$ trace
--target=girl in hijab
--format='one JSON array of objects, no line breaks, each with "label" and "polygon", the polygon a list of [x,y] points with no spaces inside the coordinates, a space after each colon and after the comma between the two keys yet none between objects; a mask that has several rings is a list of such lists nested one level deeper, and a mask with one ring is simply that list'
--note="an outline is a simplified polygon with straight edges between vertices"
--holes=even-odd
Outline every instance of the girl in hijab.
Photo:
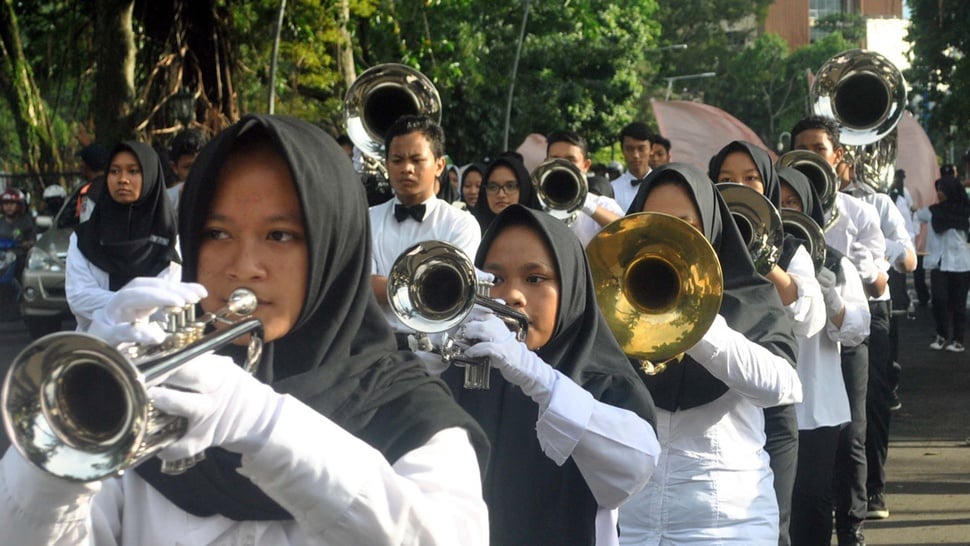
[{"label": "girl in hijab", "polygon": [[514,152],[508,152],[501,155],[489,164],[484,174],[484,180],[481,186],[476,204],[471,209],[479,223],[484,233],[496,216],[510,205],[518,203],[533,209],[540,209],[540,205],[532,185],[530,175],[519,154]]},{"label": "girl in hijab", "polygon": [[[786,234],[778,261],[764,276],[775,285],[798,343],[819,333],[825,324],[826,319],[821,290],[815,276],[815,266],[802,240]],[[779,507],[780,529],[780,546],[790,545],[789,530],[792,496],[796,473],[798,446],[798,424],[794,404],[765,409],[767,443],[765,449],[769,455],[774,478],[773,483]],[[715,183],[734,183],[746,186],[765,196],[780,213],[780,185],[773,162],[766,150],[744,141],[732,141],[711,158],[708,175]]]},{"label": "girl in hijab", "polygon": [[640,186],[628,212],[657,212],[669,214],[688,222],[704,234],[716,252],[723,272],[724,290],[720,311],[699,343],[687,350],[683,359],[655,376],[641,376],[657,405],[657,429],[662,451],[657,470],[645,488],[620,508],[620,544],[735,544],[776,546],[779,539],[779,516],[768,455],[763,448],[765,441],[763,408],[795,403],[801,400],[801,388],[794,366],[796,347],[791,327],[773,285],[757,273],[728,208],[710,179],[696,167],[680,163],[671,163],[651,172]]},{"label": "girl in hijab", "polygon": [[[817,276],[823,298],[826,317],[825,328],[817,334],[799,340],[797,372],[802,383],[803,401],[795,406],[799,431],[797,466],[793,489],[790,528],[791,543],[795,546],[828,546],[832,536],[834,502],[832,495],[832,484],[840,428],[851,420],[848,394],[842,372],[841,346],[855,346],[864,341],[869,331],[869,307],[862,283],[852,262],[830,246],[826,251],[826,259]],[[809,179],[793,167],[780,167],[778,171],[781,207],[808,214],[819,226],[824,225],[824,213],[819,199]]]},{"label": "girl in hijab", "polygon": [[481,164],[474,163],[466,165],[462,171],[460,188],[461,192],[460,202],[464,205],[464,208],[471,211],[474,210],[478,201],[479,194],[484,178],[484,168]]},{"label": "girl in hijab", "polygon": [[94,210],[88,220],[80,224],[70,238],[65,283],[66,299],[77,321],[77,331],[87,331],[91,324],[93,314],[104,306],[117,290],[136,277],[158,277],[170,280],[179,280],[181,273],[177,251],[176,218],[167,196],[162,161],[150,145],[133,141],[125,141],[116,146],[110,154],[106,176],[107,191],[99,192]]},{"label": "girl in hijab", "polygon": [[120,476],[90,483],[70,482],[39,471],[12,450],[0,462],[0,523],[9,542],[19,544],[171,544],[176,537],[199,544],[487,544],[487,511],[481,493],[479,456],[488,448],[480,428],[457,406],[442,382],[427,375],[414,353],[399,352],[370,288],[370,241],[364,193],[340,146],[319,128],[293,118],[251,115],[222,132],[203,150],[186,184],[179,216],[185,283],[169,283],[153,278],[145,290],[119,290],[95,324],[125,315],[125,323],[109,324],[102,330],[118,334],[111,341],[128,340],[155,308],[200,300],[203,311],[220,309],[233,289],[245,286],[256,293],[259,303],[255,315],[264,324],[266,344],[255,377],[246,373],[232,359],[246,348],[239,345],[190,361],[148,394],[160,411],[188,418],[188,433],[159,453],[159,458],[178,460],[204,450],[205,458],[182,475],[161,474],[157,457]]},{"label": "girl in hijab", "polygon": [[935,350],[945,349],[954,352],[964,352],[964,337],[966,322],[966,299],[970,283],[970,248],[967,244],[970,225],[970,201],[959,179],[952,175],[945,175],[935,182],[938,203],[916,211],[917,221],[928,224],[926,244],[927,255],[923,263],[925,269],[930,270],[932,308],[936,329],[936,337],[929,347]]},{"label": "girl in hijab", "polygon": [[581,244],[564,223],[540,211],[513,204],[497,215],[484,237],[475,260],[476,267],[495,277],[491,295],[529,317],[528,334],[524,342],[518,341],[502,320],[491,312],[477,306],[458,330],[473,345],[464,353],[470,357],[489,357],[492,366],[489,390],[463,390],[463,371],[453,366],[442,373],[459,403],[483,426],[493,448],[484,484],[493,546],[559,544],[599,546],[617,544],[616,508],[642,487],[653,472],[660,450],[652,427],[653,409],[651,399],[613,337],[596,303],[590,270]]},{"label": "girl in hijab", "polygon": [[450,204],[458,199],[457,178],[459,168],[455,164],[450,164],[443,170],[438,183],[438,187],[436,193],[436,197]]}]

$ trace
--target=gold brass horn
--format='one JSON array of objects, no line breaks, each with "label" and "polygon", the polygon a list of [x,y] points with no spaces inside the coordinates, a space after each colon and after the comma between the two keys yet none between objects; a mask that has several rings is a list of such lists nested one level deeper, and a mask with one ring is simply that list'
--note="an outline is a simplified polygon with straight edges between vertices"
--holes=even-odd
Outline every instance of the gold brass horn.
[{"label": "gold brass horn", "polygon": [[578,211],[582,208],[588,193],[588,182],[586,176],[570,161],[560,158],[554,158],[541,163],[533,172],[531,176],[532,182],[544,211],[548,213],[570,225],[575,221]]},{"label": "gold brass horn", "polygon": [[[461,249],[442,241],[425,241],[412,246],[396,259],[388,276],[387,295],[390,309],[403,324],[422,334],[444,332],[460,324],[476,304],[488,308],[502,318],[521,342],[527,336],[528,320],[525,315],[488,297],[490,284],[479,281],[473,263]],[[490,364],[486,359],[471,359],[462,355],[468,342],[459,333],[453,338],[446,334],[440,346],[428,348],[440,354],[445,362],[457,364],[465,368],[464,387],[468,389],[489,389]]]},{"label": "gold brass horn", "polygon": [[384,135],[395,121],[404,115],[425,115],[440,123],[441,101],[436,87],[424,74],[406,65],[393,63],[387,63],[372,67],[356,78],[347,91],[344,102],[344,116],[347,134],[364,155],[374,159],[384,160]]},{"label": "gold brass horn", "polygon": [[810,92],[812,109],[815,114],[833,118],[841,124],[840,140],[843,145],[856,146],[870,144],[883,138],[893,131],[900,119],[906,104],[906,82],[898,68],[882,55],[873,51],[857,49],[845,51],[834,56],[824,63],[815,76]]},{"label": "gold brass horn", "polygon": [[745,185],[734,183],[718,183],[716,185],[727,205],[747,247],[757,271],[763,275],[768,273],[777,263],[780,257],[784,236],[781,216],[778,211],[766,197],[757,191]]},{"label": "gold brass horn", "polygon": [[681,359],[684,352],[700,340],[713,322],[720,308],[723,291],[723,279],[717,255],[703,234],[681,219],[661,213],[636,213],[617,220],[606,226],[592,239],[587,248],[598,304],[613,334],[626,354],[639,360],[645,374],[661,373],[670,361]]},{"label": "gold brass horn", "polygon": [[[256,297],[250,290],[240,289],[233,293],[226,308],[195,320],[193,307],[166,309],[166,341],[155,346],[125,344],[115,347],[91,335],[73,332],[54,333],[34,341],[15,358],[6,376],[1,396],[4,425],[11,442],[27,460],[49,473],[72,481],[87,482],[118,474],[150,457],[183,435],[187,424],[184,418],[164,414],[154,409],[146,391],[190,360],[226,345],[243,336],[249,335],[248,372],[258,363],[262,346],[262,323],[256,318],[247,318],[256,308]],[[202,459],[200,455],[162,465],[163,472],[178,474]],[[216,322],[231,323],[228,328],[203,335],[206,326]],[[228,321],[231,314],[243,317],[235,322]]]},{"label": "gold brass horn", "polygon": [[817,274],[824,264],[827,251],[824,233],[813,218],[802,212],[792,209],[781,209],[781,217],[785,232],[806,242]]},{"label": "gold brass horn", "polygon": [[781,155],[775,164],[780,167],[791,167],[799,171],[807,177],[815,189],[826,217],[826,221],[822,231],[827,230],[838,220],[839,212],[835,202],[841,185],[839,178],[832,166],[819,154],[806,150],[793,150]]}]

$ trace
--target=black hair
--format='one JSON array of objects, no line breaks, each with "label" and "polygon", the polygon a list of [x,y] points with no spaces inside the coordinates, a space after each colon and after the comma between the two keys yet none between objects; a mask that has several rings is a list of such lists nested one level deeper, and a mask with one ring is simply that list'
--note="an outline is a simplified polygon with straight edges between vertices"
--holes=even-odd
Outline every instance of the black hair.
[{"label": "black hair", "polygon": [[947,204],[952,206],[958,204],[965,207],[970,207],[970,200],[960,180],[952,175],[943,175],[940,179],[936,180],[934,185],[936,190],[944,194]]},{"label": "black hair", "polygon": [[187,155],[197,155],[207,142],[207,138],[201,130],[188,128],[181,131],[174,137],[170,145],[169,154],[168,154],[170,161],[177,163],[180,157]]},{"label": "black hair", "polygon": [[947,176],[952,177],[957,177],[957,169],[955,165],[951,164],[945,164],[940,167],[940,174],[942,178]]},{"label": "black hair", "polygon": [[384,135],[385,149],[385,158],[389,152],[393,138],[399,136],[416,132],[420,133],[428,139],[432,153],[436,159],[444,156],[445,142],[445,135],[442,127],[428,116],[419,116],[407,115],[399,118],[391,125]]},{"label": "black hair", "polygon": [[588,150],[588,144],[585,138],[576,132],[567,130],[557,130],[559,131],[554,131],[547,136],[547,154],[553,143],[562,142],[577,146],[581,149],[583,159],[587,158]]},{"label": "black hair", "polygon": [[619,140],[621,144],[626,136],[641,141],[652,141],[654,134],[653,132],[647,124],[642,122],[633,122],[623,127],[619,135]]},{"label": "black hair", "polygon": [[336,139],[338,145],[343,146],[353,146],[353,143],[349,136],[345,134],[340,134]]},{"label": "black hair", "polygon": [[795,124],[791,131],[791,141],[794,142],[798,134],[804,131],[821,129],[825,131],[829,139],[832,144],[833,150],[841,147],[840,138],[840,127],[838,123],[835,119],[823,116],[813,115],[802,119]]},{"label": "black hair", "polygon": [[665,148],[666,151],[669,152],[671,148],[671,144],[670,140],[658,134],[654,134],[650,139],[652,144],[656,144],[660,145]]}]

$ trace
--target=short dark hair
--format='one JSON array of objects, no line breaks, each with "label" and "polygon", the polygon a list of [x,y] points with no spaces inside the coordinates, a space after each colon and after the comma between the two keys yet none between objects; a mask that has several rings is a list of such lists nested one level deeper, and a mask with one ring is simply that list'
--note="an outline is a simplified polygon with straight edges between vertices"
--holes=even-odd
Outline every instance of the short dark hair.
[{"label": "short dark hair", "polygon": [[384,135],[385,149],[385,156],[387,156],[392,141],[395,137],[416,132],[420,133],[427,138],[430,144],[431,150],[435,158],[440,158],[444,156],[445,142],[445,135],[442,127],[428,116],[421,116],[407,115],[399,118],[391,125]]},{"label": "short dark hair", "polygon": [[833,149],[837,149],[841,147],[840,138],[840,125],[835,119],[823,116],[813,115],[802,119],[795,124],[791,131],[791,142],[794,142],[798,134],[804,131],[821,129],[825,131],[832,144]]},{"label": "short dark hair", "polygon": [[187,155],[197,155],[205,145],[207,143],[207,139],[203,132],[197,129],[188,128],[181,131],[174,137],[170,145],[169,155],[169,159],[173,162],[177,163],[180,157]]},{"label": "short dark hair", "polygon": [[337,137],[336,141],[338,145],[343,146],[347,145],[349,146],[353,146],[353,143],[349,136],[345,134],[341,134]]},{"label": "short dark hair", "polygon": [[619,135],[619,138],[621,145],[624,138],[627,137],[642,141],[646,140],[651,142],[654,136],[653,132],[647,124],[642,122],[633,122],[623,127]]},{"label": "short dark hair", "polygon": [[656,133],[651,139],[652,144],[658,144],[665,148],[666,151],[669,152],[671,148],[671,144],[670,140]]},{"label": "short dark hair", "polygon": [[947,176],[952,177],[956,177],[957,173],[956,165],[952,164],[943,164],[940,168],[940,174],[942,178]]},{"label": "short dark hair", "polygon": [[551,133],[546,137],[547,141],[547,154],[553,143],[562,142],[577,146],[581,149],[582,156],[585,160],[588,154],[588,144],[585,138],[576,132],[567,130],[558,130]]}]

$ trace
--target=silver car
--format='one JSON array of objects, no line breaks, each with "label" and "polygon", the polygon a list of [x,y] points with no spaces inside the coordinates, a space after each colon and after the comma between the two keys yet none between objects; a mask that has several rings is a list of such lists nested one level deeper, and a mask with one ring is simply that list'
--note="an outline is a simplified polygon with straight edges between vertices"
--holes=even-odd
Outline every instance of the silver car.
[{"label": "silver car", "polygon": [[36,338],[62,329],[63,320],[74,319],[66,300],[65,285],[66,260],[69,244],[69,237],[78,223],[77,206],[77,195],[80,190],[80,186],[69,195],[61,209],[52,220],[51,228],[40,235],[32,249],[28,252],[26,265],[22,274],[21,313],[25,324],[31,336]]}]

